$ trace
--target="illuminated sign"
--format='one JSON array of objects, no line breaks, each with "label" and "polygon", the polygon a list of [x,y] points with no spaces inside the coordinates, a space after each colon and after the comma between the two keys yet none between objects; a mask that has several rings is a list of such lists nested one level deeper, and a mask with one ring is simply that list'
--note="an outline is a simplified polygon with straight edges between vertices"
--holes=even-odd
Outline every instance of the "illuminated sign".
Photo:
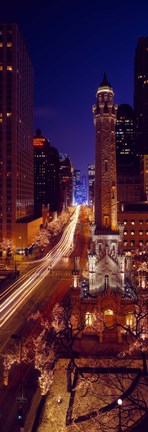
[{"label": "illuminated sign", "polygon": [[45,144],[46,140],[46,138],[40,137],[38,138],[34,138],[33,141],[33,145],[36,146],[43,146]]}]

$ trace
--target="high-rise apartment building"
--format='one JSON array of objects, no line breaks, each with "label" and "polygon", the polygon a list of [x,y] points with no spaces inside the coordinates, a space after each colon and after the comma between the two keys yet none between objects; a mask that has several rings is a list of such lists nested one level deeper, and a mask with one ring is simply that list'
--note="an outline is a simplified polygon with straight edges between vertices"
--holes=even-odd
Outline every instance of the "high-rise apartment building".
[{"label": "high-rise apartment building", "polygon": [[34,208],[34,190],[33,153],[32,136],[33,138],[33,126],[34,84],[33,69],[29,54],[23,38],[16,24],[0,24],[0,239],[6,238],[11,239],[16,243],[16,224],[24,219],[33,216]]},{"label": "high-rise apartment building", "polygon": [[135,116],[136,130],[135,128],[136,134],[136,150],[138,154],[148,154],[148,37],[140,37],[138,41],[137,46],[135,51],[134,72],[134,108]]}]

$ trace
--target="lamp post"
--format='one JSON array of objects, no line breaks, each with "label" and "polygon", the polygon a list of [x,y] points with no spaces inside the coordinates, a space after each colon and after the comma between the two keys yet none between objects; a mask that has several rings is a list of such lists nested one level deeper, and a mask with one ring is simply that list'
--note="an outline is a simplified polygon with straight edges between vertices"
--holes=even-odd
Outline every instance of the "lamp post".
[{"label": "lamp post", "polygon": [[15,340],[17,339],[19,341],[19,345],[20,363],[20,368],[21,386],[21,394],[19,398],[17,398],[17,401],[20,403],[18,411],[18,419],[20,426],[20,432],[24,432],[24,426],[23,409],[22,404],[24,403],[25,399],[23,396],[23,376],[22,359],[22,338],[16,334],[12,334],[11,337],[11,338]]},{"label": "lamp post", "polygon": [[119,423],[118,432],[122,432],[121,421],[121,414],[122,400],[120,397],[117,401],[119,409]]}]

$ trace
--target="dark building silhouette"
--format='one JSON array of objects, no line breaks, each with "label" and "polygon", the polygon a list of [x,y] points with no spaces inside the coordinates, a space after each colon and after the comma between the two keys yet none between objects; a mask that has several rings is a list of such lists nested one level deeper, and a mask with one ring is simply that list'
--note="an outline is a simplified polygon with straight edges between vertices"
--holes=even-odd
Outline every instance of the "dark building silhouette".
[{"label": "dark building silhouette", "polygon": [[0,239],[5,238],[13,240],[16,245],[18,242],[18,235],[17,230],[19,231],[17,222],[34,216],[34,186],[33,163],[34,165],[32,140],[33,134],[33,111],[34,75],[31,60],[25,42],[17,24],[7,23],[0,25],[0,198]]},{"label": "dark building silhouette", "polygon": [[131,106],[127,104],[122,104],[118,106],[117,114],[116,131],[116,146],[117,162],[122,163],[123,163],[124,159],[127,155],[133,155],[135,152],[134,128],[134,112]]},{"label": "dark building silhouette", "polygon": [[135,133],[134,112],[131,106],[127,104],[120,104],[117,111],[116,134],[116,148],[117,170],[117,191],[118,201],[123,202],[134,202],[140,200],[140,168],[139,155],[136,154],[135,149]]},{"label": "dark building silhouette", "polygon": [[135,122],[136,144],[136,152],[139,154],[148,154],[148,37],[140,37],[138,41],[137,46],[135,51],[134,72],[134,104]]},{"label": "dark building silhouette", "polygon": [[50,206],[50,212],[58,211],[60,202],[59,200],[60,194],[59,169],[59,154],[56,148],[52,147],[48,139],[41,135],[40,128],[36,132],[36,137],[35,135],[33,140],[34,148],[34,191],[35,213],[36,216],[40,216],[42,212],[42,206]]},{"label": "dark building silhouette", "polygon": [[72,204],[72,174],[73,170],[72,165],[70,159],[67,154],[63,154],[61,152],[59,156],[60,166],[60,206],[61,210],[67,208],[67,206],[71,206]]}]

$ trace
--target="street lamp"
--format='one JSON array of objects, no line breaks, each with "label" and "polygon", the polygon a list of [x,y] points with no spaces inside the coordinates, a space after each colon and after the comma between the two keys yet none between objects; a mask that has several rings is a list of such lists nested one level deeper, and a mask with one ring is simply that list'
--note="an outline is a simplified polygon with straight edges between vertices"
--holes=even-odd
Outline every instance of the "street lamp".
[{"label": "street lamp", "polygon": [[121,423],[121,414],[122,400],[120,397],[117,401],[119,408],[119,423],[118,432],[122,432]]},{"label": "street lamp", "polygon": [[24,403],[25,399],[23,396],[23,376],[22,359],[22,338],[16,334],[12,334],[11,337],[11,338],[15,340],[17,339],[19,341],[19,345],[20,361],[20,367],[21,385],[21,396],[16,400],[20,403],[18,411],[18,419],[20,426],[20,432],[24,432],[24,426],[23,409],[22,404]]}]

